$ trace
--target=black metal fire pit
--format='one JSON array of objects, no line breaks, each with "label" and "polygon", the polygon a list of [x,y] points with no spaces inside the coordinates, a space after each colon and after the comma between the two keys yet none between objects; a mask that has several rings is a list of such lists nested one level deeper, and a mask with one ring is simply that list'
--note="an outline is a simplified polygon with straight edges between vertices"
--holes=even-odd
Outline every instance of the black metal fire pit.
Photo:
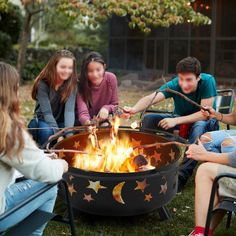
[{"label": "black metal fire pit", "polygon": [[[138,215],[150,212],[157,209],[162,219],[169,218],[168,212],[165,206],[176,194],[177,190],[178,168],[178,161],[181,151],[177,145],[171,144],[172,145],[152,147],[144,149],[144,154],[151,157],[151,164],[156,167],[155,169],[141,172],[127,173],[105,173],[90,171],[86,171],[78,168],[70,167],[68,172],[63,177],[67,182],[69,187],[71,198],[73,208],[87,213],[100,215],[113,216],[125,216]],[[152,133],[142,132],[128,128],[120,128],[118,135],[126,134],[133,140],[141,141],[141,144],[149,144],[157,142],[164,142],[173,141],[173,137],[165,133],[159,133],[159,135]],[[88,140],[88,132],[84,131],[67,138],[53,146],[54,149],[72,149],[83,150],[87,144]],[[97,133],[98,139],[110,136],[110,128],[100,128]],[[59,156],[67,161],[71,166],[74,153],[67,153],[62,151]]]}]

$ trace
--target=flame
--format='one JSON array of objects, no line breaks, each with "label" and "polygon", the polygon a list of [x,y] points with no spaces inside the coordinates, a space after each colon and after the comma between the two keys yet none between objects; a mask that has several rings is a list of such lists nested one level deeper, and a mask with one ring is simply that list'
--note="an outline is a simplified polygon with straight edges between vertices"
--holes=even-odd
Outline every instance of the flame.
[{"label": "flame", "polygon": [[[142,170],[152,169],[155,168],[148,163],[143,169],[138,170],[134,163],[134,158],[141,154],[139,149],[133,149],[133,143],[128,136],[118,137],[118,133],[120,124],[120,120],[117,116],[113,117],[111,124],[112,126],[110,132],[110,138],[98,140],[96,134],[96,129],[91,129],[89,137],[90,142],[89,142],[84,150],[87,154],[76,154],[74,157],[73,167],[79,168],[85,170],[103,172],[123,173],[124,172],[136,172]],[[97,139],[97,144],[95,143]]]}]

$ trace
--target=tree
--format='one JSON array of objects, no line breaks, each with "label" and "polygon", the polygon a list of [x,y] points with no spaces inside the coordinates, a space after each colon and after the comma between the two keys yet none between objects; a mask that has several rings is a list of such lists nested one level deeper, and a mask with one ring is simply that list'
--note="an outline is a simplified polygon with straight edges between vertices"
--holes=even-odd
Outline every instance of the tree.
[{"label": "tree", "polygon": [[22,17],[21,12],[19,7],[15,5],[10,3],[7,5],[2,5],[2,2],[0,5],[0,57],[5,58],[9,56],[9,51],[13,50],[12,49],[12,44],[14,44],[18,42],[22,23]]},{"label": "tree", "polygon": [[[211,22],[209,18],[193,10],[191,3],[196,0],[114,0],[40,0],[21,0],[21,2],[25,12],[23,25],[21,33],[17,63],[17,68],[21,76],[25,60],[26,49],[29,41],[30,32],[33,25],[37,22],[38,18],[44,16],[50,11],[54,11],[58,9],[67,15],[71,19],[82,22],[88,25],[91,25],[96,28],[99,23],[106,20],[114,15],[123,16],[127,16],[129,20],[129,26],[132,28],[137,28],[145,33],[149,33],[153,27],[159,27],[157,26],[168,27],[174,24],[180,24],[186,22],[197,24],[210,24]],[[8,0],[0,0],[4,2]]]}]

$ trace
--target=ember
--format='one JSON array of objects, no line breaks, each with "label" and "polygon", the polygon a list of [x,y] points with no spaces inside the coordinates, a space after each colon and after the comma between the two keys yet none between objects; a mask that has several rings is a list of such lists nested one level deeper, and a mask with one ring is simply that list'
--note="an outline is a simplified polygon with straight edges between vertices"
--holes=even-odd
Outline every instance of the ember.
[{"label": "ember", "polygon": [[112,126],[110,132],[110,137],[106,139],[102,139],[98,140],[96,133],[96,127],[89,128],[89,140],[90,140],[84,150],[87,154],[75,154],[73,159],[74,159],[72,166],[80,169],[99,172],[111,172],[115,173],[136,172],[154,169],[155,167],[150,164],[150,158],[143,155],[143,149],[134,149],[134,140],[131,140],[129,136],[125,135],[121,137],[118,136],[118,133],[120,122],[119,118],[116,115],[111,122]]}]

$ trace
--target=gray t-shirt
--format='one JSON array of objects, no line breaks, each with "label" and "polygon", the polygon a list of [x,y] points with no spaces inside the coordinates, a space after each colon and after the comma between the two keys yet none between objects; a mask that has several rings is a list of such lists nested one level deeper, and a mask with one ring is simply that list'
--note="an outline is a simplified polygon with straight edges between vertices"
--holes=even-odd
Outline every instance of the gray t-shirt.
[{"label": "gray t-shirt", "polygon": [[229,159],[229,165],[232,167],[236,168],[236,151],[229,153],[228,157]]},{"label": "gray t-shirt", "polygon": [[64,83],[57,91],[49,87],[45,82],[41,80],[39,84],[36,96],[36,102],[35,113],[34,111],[35,117],[36,117],[43,120],[49,124],[49,126],[57,128],[59,122],[63,122],[65,127],[72,127],[74,126],[75,116],[75,105],[76,93],[76,89],[74,90],[65,103],[61,103],[61,96],[62,92],[65,87]]}]

